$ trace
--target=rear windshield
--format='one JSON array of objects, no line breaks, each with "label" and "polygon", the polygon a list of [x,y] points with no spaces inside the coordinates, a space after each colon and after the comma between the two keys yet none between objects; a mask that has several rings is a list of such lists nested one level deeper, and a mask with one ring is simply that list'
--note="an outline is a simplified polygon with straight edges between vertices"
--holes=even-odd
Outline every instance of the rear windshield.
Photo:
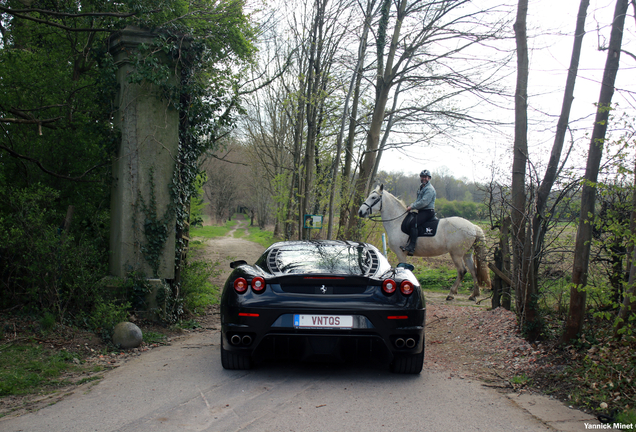
[{"label": "rear windshield", "polygon": [[268,258],[268,264],[272,272],[288,274],[307,273],[324,273],[333,274],[366,275],[376,270],[378,265],[378,259],[375,253],[362,245],[354,244],[332,244],[309,243],[305,244],[296,244],[272,249]]}]

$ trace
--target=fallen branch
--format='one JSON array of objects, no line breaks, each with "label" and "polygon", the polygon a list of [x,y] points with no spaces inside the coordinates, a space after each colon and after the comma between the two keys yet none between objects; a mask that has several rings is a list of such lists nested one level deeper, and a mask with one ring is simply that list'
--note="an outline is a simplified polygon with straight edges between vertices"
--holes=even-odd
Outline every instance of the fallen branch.
[{"label": "fallen branch", "polygon": [[488,263],[488,267],[498,276],[507,284],[512,287],[512,283],[509,277],[507,276],[492,263]]},{"label": "fallen branch", "polygon": [[479,300],[479,301],[476,302],[477,305],[481,304],[481,302],[492,298],[493,297],[492,293],[490,296]]},{"label": "fallen branch", "polygon": [[448,317],[439,317],[435,320],[430,322],[431,323],[426,323],[426,326],[429,326],[437,322],[442,320],[443,319],[448,319]]}]

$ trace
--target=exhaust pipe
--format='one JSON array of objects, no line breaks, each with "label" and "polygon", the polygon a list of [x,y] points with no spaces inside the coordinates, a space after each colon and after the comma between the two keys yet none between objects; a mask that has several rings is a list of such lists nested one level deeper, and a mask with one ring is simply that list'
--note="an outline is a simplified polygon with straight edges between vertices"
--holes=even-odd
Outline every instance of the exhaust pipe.
[{"label": "exhaust pipe", "polygon": [[252,339],[251,336],[247,335],[245,335],[244,337],[243,335],[242,341],[243,345],[250,345],[252,343]]},{"label": "exhaust pipe", "polygon": [[400,338],[397,338],[395,341],[395,346],[398,348],[403,348],[405,344],[405,343],[404,339]]},{"label": "exhaust pipe", "polygon": [[416,344],[415,339],[411,338],[408,338],[405,343],[407,348],[410,348],[408,349],[415,347]]},{"label": "exhaust pipe", "polygon": [[240,336],[236,334],[231,337],[230,342],[234,345],[239,345],[241,341],[241,337]]}]

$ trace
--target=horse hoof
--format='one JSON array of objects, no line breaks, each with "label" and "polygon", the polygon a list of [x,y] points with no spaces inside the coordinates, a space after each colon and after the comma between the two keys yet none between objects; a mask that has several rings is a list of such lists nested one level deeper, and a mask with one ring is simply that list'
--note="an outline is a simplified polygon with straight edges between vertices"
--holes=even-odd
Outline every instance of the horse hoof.
[{"label": "horse hoof", "polygon": [[447,296],[446,300],[449,301],[454,299],[454,297],[449,295],[450,296]]}]

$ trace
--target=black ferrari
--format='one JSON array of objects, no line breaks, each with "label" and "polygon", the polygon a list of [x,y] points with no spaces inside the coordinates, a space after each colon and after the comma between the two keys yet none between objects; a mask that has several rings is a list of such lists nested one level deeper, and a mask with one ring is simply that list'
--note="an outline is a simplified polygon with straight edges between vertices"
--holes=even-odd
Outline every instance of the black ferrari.
[{"label": "black ferrari", "polygon": [[266,250],[253,266],[243,261],[234,261],[230,265],[234,269],[224,286],[221,299],[221,361],[224,369],[250,369],[256,360],[279,359],[293,359],[313,361],[367,361],[374,359],[390,365],[394,373],[419,374],[423,368],[425,339],[424,328],[426,307],[423,294],[409,264],[401,264],[393,268],[379,250],[370,244],[346,241],[292,241],[275,243]]}]

